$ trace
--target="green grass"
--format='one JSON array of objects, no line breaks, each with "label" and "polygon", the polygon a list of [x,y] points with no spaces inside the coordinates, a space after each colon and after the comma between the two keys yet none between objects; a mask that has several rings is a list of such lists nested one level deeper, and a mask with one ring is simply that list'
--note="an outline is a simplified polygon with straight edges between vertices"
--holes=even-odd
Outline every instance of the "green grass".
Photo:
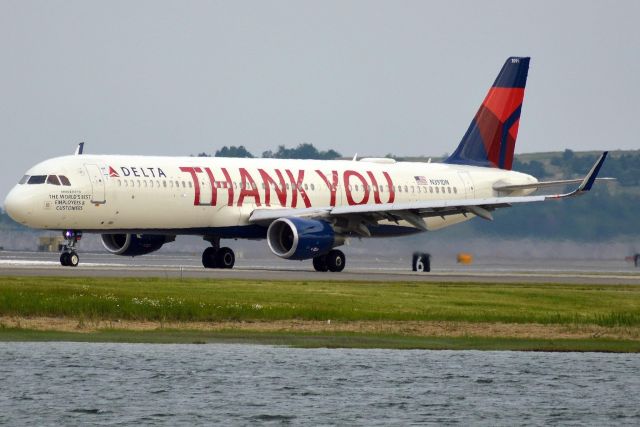
[{"label": "green grass", "polygon": [[455,350],[501,350],[524,351],[574,351],[607,352],[640,352],[640,342],[628,340],[590,339],[536,339],[473,337],[420,337],[384,334],[266,332],[229,331],[204,331],[160,329],[146,332],[110,329],[89,333],[46,331],[38,331],[10,328],[0,329],[0,341],[41,341],[150,343],[158,344],[166,343],[206,344],[211,343],[229,343],[275,345],[283,345],[301,348],[364,348]]},{"label": "green grass", "polygon": [[306,320],[373,321],[392,321],[415,320],[520,323],[598,325],[607,327],[640,325],[640,286],[517,284],[360,283],[356,282],[232,281],[120,278],[0,277],[0,315],[29,317],[42,316],[77,318],[92,320],[208,321],[262,321],[296,319]]}]

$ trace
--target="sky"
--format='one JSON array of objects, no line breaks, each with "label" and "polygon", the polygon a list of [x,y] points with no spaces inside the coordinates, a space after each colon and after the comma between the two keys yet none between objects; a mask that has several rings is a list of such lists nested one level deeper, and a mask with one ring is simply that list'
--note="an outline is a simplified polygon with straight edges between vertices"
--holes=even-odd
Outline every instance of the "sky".
[{"label": "sky", "polygon": [[543,151],[638,149],[640,77],[640,1],[564,1],[223,1],[56,1],[0,0],[0,203],[27,168],[44,159],[73,153],[79,141],[86,141],[85,153],[115,154],[188,155],[214,151],[224,145],[243,145],[256,155],[280,145],[291,147],[307,142],[322,150],[333,148],[344,155],[438,156],[454,150],[499,70],[508,56],[532,56],[517,145],[516,153]]}]

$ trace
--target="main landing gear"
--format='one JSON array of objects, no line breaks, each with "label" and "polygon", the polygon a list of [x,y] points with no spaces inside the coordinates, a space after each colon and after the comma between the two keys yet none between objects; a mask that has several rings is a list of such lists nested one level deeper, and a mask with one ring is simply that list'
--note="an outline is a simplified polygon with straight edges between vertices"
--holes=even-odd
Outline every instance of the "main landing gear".
[{"label": "main landing gear", "polygon": [[202,255],[202,263],[205,268],[218,268],[229,269],[233,268],[235,261],[235,255],[232,249],[225,247],[219,248],[219,238],[213,238],[211,239],[206,239],[213,245],[205,250]]},{"label": "main landing gear", "polygon": [[75,267],[79,264],[79,257],[75,249],[77,242],[81,239],[82,235],[82,231],[67,230],[62,233],[65,239],[65,243],[62,248],[62,252],[60,256],[60,262],[62,266],[66,266]]},{"label": "main landing gear", "polygon": [[313,258],[313,265],[315,270],[321,272],[331,271],[332,272],[341,272],[344,268],[346,264],[346,258],[343,252],[335,249],[330,251],[325,255],[318,256]]}]

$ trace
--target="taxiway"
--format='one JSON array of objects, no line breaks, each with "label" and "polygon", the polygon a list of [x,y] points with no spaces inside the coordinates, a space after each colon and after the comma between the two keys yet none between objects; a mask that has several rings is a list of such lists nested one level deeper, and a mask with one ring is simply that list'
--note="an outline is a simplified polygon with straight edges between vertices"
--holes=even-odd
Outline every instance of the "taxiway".
[{"label": "taxiway", "polygon": [[0,252],[0,276],[111,277],[207,278],[213,280],[236,279],[240,280],[345,281],[386,282],[470,282],[497,283],[561,283],[623,285],[640,285],[640,272],[624,263],[616,264],[585,262],[568,262],[546,265],[499,260],[492,263],[467,266],[452,264],[436,265],[431,273],[415,273],[405,263],[398,260],[372,262],[366,259],[353,258],[342,273],[321,273],[314,271],[310,263],[275,260],[268,258],[255,260],[239,259],[233,270],[205,269],[199,265],[199,257],[191,254],[158,254],[136,258],[126,258],[97,253],[83,253],[80,265],[76,268],[60,266],[55,253],[20,252],[6,252]]}]

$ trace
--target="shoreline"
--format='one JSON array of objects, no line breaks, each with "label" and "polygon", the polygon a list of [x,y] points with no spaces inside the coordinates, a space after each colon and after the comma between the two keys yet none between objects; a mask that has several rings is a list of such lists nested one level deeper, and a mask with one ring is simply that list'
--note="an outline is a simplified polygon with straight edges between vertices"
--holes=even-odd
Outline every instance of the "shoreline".
[{"label": "shoreline", "polygon": [[280,345],[301,348],[369,348],[392,349],[469,350],[545,351],[640,352],[640,328],[631,327],[610,328],[593,325],[478,324],[466,322],[329,322],[299,320],[267,322],[160,322],[138,321],[87,321],[83,319],[42,317],[28,318],[1,316],[0,321],[0,342],[45,342],[58,341],[118,343],[195,344],[221,343],[232,344]]}]

